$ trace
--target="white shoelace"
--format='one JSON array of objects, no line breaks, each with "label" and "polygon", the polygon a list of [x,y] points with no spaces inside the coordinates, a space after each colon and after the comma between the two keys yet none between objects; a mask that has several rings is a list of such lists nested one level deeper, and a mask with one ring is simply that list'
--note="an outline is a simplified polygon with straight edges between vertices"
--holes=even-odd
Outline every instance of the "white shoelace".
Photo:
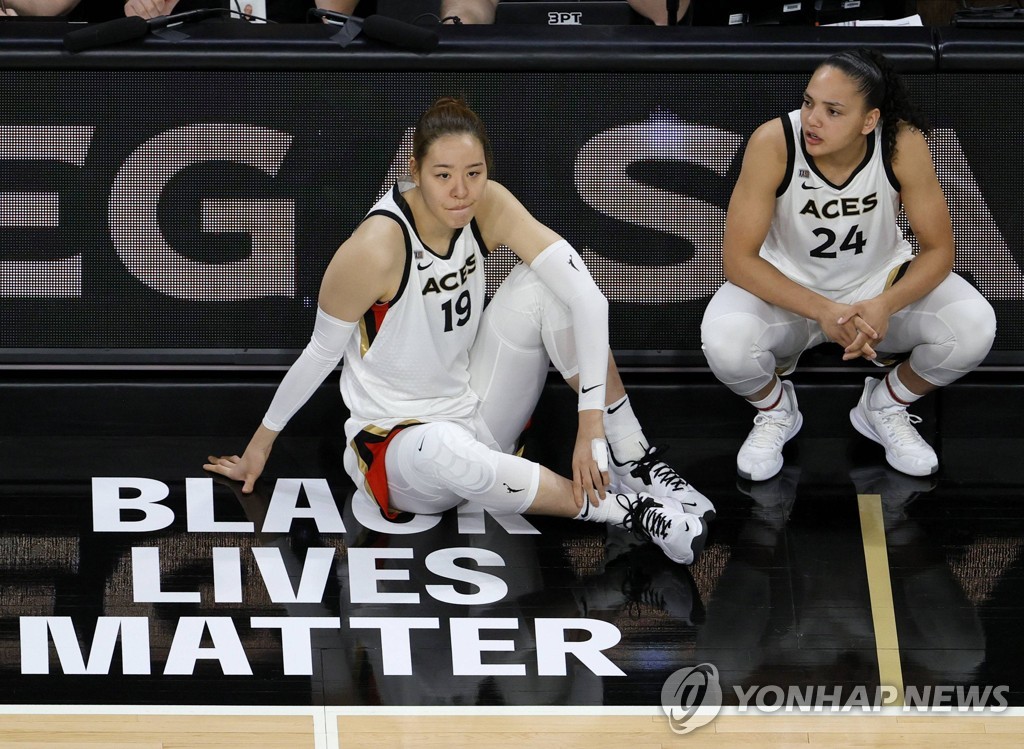
[{"label": "white shoelace", "polygon": [[748,441],[748,445],[759,448],[775,448],[784,443],[786,434],[791,425],[791,417],[778,417],[759,412],[754,419],[754,429]]},{"label": "white shoelace", "polygon": [[925,442],[913,425],[923,422],[921,417],[911,414],[905,409],[900,408],[889,411],[882,411],[878,420],[885,429],[890,440],[895,444],[901,446],[919,446]]}]

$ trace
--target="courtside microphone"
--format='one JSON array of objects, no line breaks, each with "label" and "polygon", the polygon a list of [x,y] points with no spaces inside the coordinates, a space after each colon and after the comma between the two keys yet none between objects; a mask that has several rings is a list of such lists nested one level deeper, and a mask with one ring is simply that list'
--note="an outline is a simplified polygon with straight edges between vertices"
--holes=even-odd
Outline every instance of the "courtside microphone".
[{"label": "courtside microphone", "polygon": [[131,16],[95,24],[88,24],[81,28],[68,32],[63,39],[64,46],[68,51],[73,53],[104,46],[111,45],[142,38],[148,34],[149,28],[147,20],[137,16]]},{"label": "courtside microphone", "polygon": [[144,38],[151,30],[163,28],[171,24],[193,21],[229,12],[227,9],[207,8],[159,17],[147,20],[136,16],[120,18],[105,22],[87,25],[69,32],[63,38],[64,48],[73,53]]},{"label": "courtside microphone", "polygon": [[429,52],[436,48],[439,42],[439,38],[436,32],[430,29],[405,22],[395,18],[381,15],[372,15],[362,18],[323,9],[310,9],[308,15],[344,23],[343,28],[351,23],[355,29],[355,33],[350,32],[344,36],[346,45],[360,31],[369,38],[405,49],[420,52]]},{"label": "courtside microphone", "polygon": [[370,15],[363,22],[363,32],[370,38],[403,48],[421,52],[429,52],[436,48],[439,42],[438,34],[432,30],[383,15]]}]

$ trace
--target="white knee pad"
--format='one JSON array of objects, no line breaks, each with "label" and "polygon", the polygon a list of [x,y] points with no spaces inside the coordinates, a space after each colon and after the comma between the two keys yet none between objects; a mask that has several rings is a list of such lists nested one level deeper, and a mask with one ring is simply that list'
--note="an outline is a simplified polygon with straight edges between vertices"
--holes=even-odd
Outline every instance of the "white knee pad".
[{"label": "white knee pad", "polygon": [[529,461],[491,449],[479,441],[464,427],[444,422],[437,422],[415,427],[415,433],[403,442],[399,460],[403,461],[403,476],[415,486],[418,477],[425,479],[430,486],[423,486],[423,490],[443,488],[495,511],[517,513],[525,511],[534,501],[539,485],[540,467]]},{"label": "white knee pad", "polygon": [[996,330],[995,312],[987,301],[979,297],[958,301],[944,307],[936,316],[949,330],[948,338],[940,343],[918,345],[911,353],[911,366],[922,378],[935,385],[944,386],[952,383],[981,364],[993,344]]},{"label": "white knee pad", "polygon": [[956,347],[949,366],[963,372],[971,371],[980,364],[988,353],[994,341],[996,330],[996,320],[994,311],[990,304],[981,297],[962,301],[950,305],[940,314],[940,318],[947,322],[956,334]]},{"label": "white knee pad", "polygon": [[445,422],[435,422],[416,428],[416,439],[411,441],[414,446],[408,456],[417,473],[429,476],[461,495],[478,493],[489,489],[494,483],[496,475],[492,451],[474,438],[470,432],[463,427]]},{"label": "white knee pad", "polygon": [[775,357],[771,352],[754,345],[766,326],[763,320],[751,314],[743,313],[730,313],[710,321],[705,319],[701,327],[702,349],[710,367],[717,379],[739,395],[744,396],[757,392],[768,384],[774,375]]}]

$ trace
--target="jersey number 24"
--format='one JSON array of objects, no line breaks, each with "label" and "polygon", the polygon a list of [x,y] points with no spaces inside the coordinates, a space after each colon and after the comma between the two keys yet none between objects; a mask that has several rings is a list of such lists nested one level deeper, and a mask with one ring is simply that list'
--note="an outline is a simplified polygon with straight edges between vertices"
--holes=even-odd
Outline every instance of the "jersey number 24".
[{"label": "jersey number 24", "polygon": [[[837,236],[835,232],[827,228],[819,227],[812,232],[823,241],[809,252],[810,256],[817,258],[837,258],[837,252],[831,248],[836,244]],[[838,251],[852,251],[856,254],[862,254],[864,246],[866,241],[858,225],[853,225],[845,238],[839,246]]]}]

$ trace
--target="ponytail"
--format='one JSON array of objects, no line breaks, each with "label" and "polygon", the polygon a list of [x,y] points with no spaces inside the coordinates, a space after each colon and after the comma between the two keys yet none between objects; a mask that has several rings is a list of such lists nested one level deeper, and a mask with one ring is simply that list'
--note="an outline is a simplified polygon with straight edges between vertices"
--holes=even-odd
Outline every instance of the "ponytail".
[{"label": "ponytail", "polygon": [[828,66],[840,70],[857,83],[857,89],[864,97],[868,109],[878,108],[881,114],[883,149],[890,163],[895,156],[897,135],[902,121],[927,134],[930,128],[924,114],[910,98],[906,85],[889,60],[878,51],[867,48],[859,48],[835,54],[825,60],[819,67]]}]

